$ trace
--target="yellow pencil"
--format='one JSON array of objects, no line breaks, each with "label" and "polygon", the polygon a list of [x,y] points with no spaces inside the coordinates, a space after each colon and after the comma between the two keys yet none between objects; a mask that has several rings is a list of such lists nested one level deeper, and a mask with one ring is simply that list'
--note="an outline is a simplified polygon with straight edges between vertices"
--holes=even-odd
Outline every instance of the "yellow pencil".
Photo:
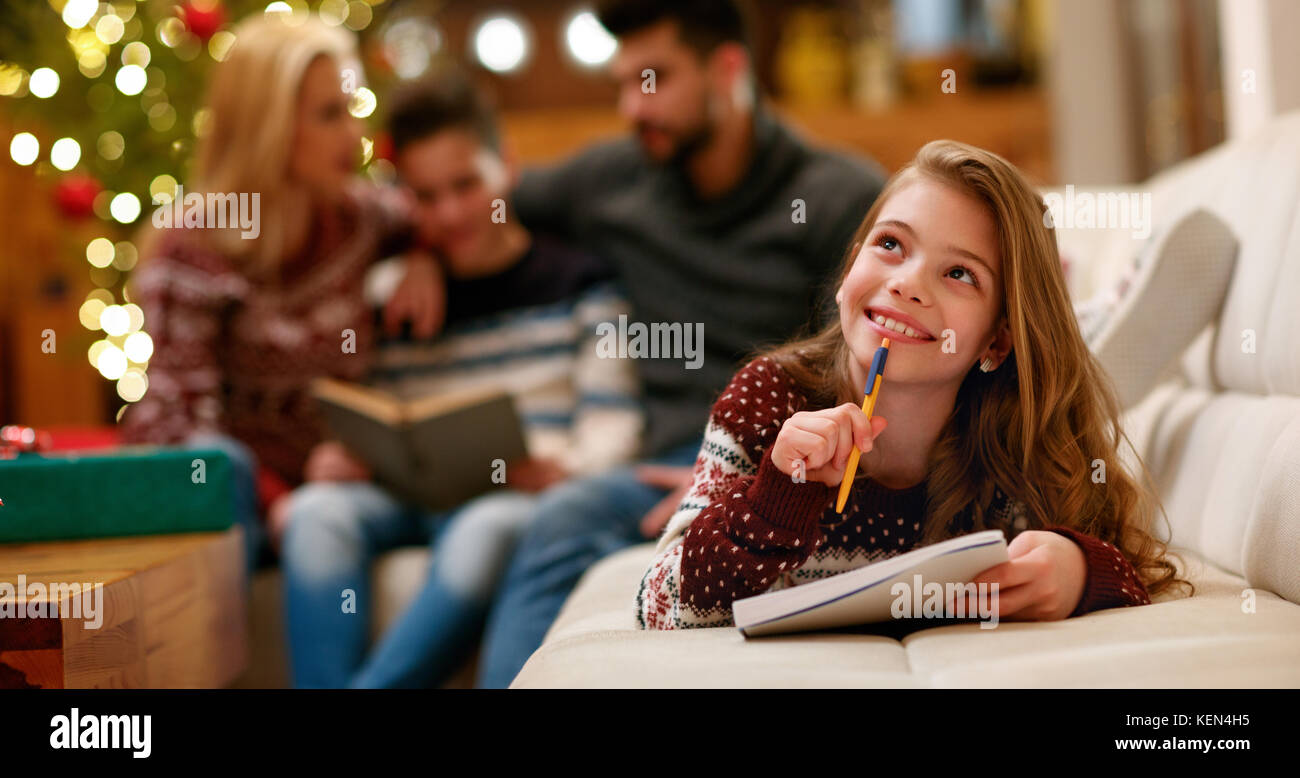
[{"label": "yellow pencil", "polygon": [[[883,374],[891,339],[884,337],[874,356],[866,384],[862,409],[869,422],[872,417],[876,401],[883,378]],[[858,466],[861,450],[855,445],[850,455],[839,491],[836,504],[836,513],[842,513]]]}]

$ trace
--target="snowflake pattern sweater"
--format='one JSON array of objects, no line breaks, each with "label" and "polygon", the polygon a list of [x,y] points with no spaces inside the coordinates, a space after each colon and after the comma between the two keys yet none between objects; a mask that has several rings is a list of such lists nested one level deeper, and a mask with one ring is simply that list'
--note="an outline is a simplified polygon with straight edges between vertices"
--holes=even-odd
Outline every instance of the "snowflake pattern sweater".
[{"label": "snowflake pattern sweater", "polygon": [[[694,471],[694,481],[658,543],[657,555],[643,578],[636,599],[638,626],[647,629],[732,626],[732,601],[855,569],[914,548],[920,541],[926,494],[926,481],[904,490],[890,490],[863,476],[855,482],[842,516],[834,511],[834,489],[816,482],[796,483],[773,464],[769,450],[786,418],[809,407],[807,399],[778,364],[763,356],[740,369],[714,405]],[[1087,581],[1073,617],[1098,609],[1150,603],[1149,596],[1131,564],[1115,546],[1065,526],[1046,527],[1078,543],[1087,560]],[[1023,505],[998,491],[992,526],[1002,526],[1010,538],[1026,525]]]}]

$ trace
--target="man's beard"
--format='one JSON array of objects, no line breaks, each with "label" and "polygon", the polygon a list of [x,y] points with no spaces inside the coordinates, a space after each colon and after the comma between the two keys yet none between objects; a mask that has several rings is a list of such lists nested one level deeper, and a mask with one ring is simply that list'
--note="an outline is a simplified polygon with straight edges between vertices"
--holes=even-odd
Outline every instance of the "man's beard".
[{"label": "man's beard", "polygon": [[697,153],[711,142],[714,136],[714,129],[711,124],[706,121],[691,131],[678,142],[675,148],[664,162],[666,166],[684,167]]},{"label": "man's beard", "polygon": [[[701,106],[699,123],[685,131],[669,153],[660,163],[666,166],[683,167],[702,149],[712,141],[715,135],[715,117],[717,106],[707,96]],[[647,126],[645,123],[638,123],[638,131]]]}]

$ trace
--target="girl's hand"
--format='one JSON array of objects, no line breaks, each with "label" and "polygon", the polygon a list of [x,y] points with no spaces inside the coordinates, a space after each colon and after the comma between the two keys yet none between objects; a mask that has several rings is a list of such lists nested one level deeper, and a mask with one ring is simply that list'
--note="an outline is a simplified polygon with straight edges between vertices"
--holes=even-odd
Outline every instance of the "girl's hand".
[{"label": "girl's hand", "polygon": [[998,596],[992,606],[986,601],[977,604],[971,596],[966,596],[965,615],[979,615],[978,606],[996,607],[999,620],[1057,620],[1066,618],[1077,607],[1085,588],[1087,576],[1086,558],[1082,549],[1072,540],[1055,532],[1026,530],[1016,536],[1008,546],[1009,561],[983,571],[972,580],[974,584],[998,582]]},{"label": "girl's hand", "polygon": [[798,462],[803,469],[803,477],[809,482],[819,482],[829,486],[838,486],[842,479],[851,452],[855,446],[864,453],[872,450],[874,438],[883,432],[887,423],[883,417],[873,417],[869,422],[860,407],[852,403],[845,403],[836,407],[818,411],[796,413],[785,421],[772,448],[772,461],[779,471],[794,477]]}]

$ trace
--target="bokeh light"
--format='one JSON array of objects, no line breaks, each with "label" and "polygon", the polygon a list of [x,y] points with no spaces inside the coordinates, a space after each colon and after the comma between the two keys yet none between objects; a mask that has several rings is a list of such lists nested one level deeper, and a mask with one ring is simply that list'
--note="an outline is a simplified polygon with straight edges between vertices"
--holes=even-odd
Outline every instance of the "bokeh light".
[{"label": "bokeh light", "polygon": [[112,266],[120,271],[129,271],[134,268],[138,260],[138,252],[134,244],[129,241],[120,241],[114,245],[114,255]]},{"label": "bokeh light", "polygon": [[145,332],[137,331],[129,335],[126,339],[123,346],[124,352],[130,361],[142,364],[148,362],[153,353],[153,343],[151,337]]},{"label": "bokeh light", "polygon": [[217,31],[209,40],[208,45],[208,51],[213,60],[218,61],[224,61],[227,57],[236,40],[236,36],[232,33],[225,30]]},{"label": "bokeh light", "polygon": [[121,56],[122,65],[135,65],[143,68],[148,66],[151,60],[151,52],[147,45],[139,41],[134,41],[124,46]]},{"label": "bokeh light", "polygon": [[24,166],[32,164],[39,157],[40,146],[39,141],[31,133],[24,132],[16,134],[12,139],[10,146],[10,157],[16,164]]},{"label": "bokeh light", "polygon": [[128,64],[119,69],[115,77],[115,84],[122,93],[128,95],[135,95],[140,93],[144,88],[147,82],[147,73],[141,66],[134,64]]},{"label": "bokeh light", "polygon": [[120,133],[111,130],[103,133],[99,136],[97,143],[97,150],[101,157],[108,160],[115,160],[121,157],[124,150],[124,138]]},{"label": "bokeh light", "polygon": [[57,93],[60,82],[57,72],[47,67],[42,67],[33,71],[29,79],[29,89],[33,95],[39,98],[48,98]]},{"label": "bokeh light", "polygon": [[[100,317],[106,307],[105,302],[99,299],[91,298],[82,303],[78,312],[78,318],[83,327],[92,331],[100,329]],[[91,365],[96,364],[98,353],[93,345],[90,354]],[[96,341],[100,343],[105,341]]]},{"label": "bokeh light", "polygon": [[132,193],[120,193],[112,198],[110,205],[110,213],[114,219],[121,223],[126,224],[132,223],[140,216],[141,206],[139,199]]},{"label": "bokeh light", "polygon": [[415,18],[405,18],[391,24],[384,31],[382,37],[388,58],[396,75],[403,79],[413,79],[422,75],[428,70],[433,55],[441,49],[442,37],[437,27],[423,19]]},{"label": "bokeh light", "polygon": [[95,34],[99,40],[108,45],[115,44],[121,40],[125,31],[125,25],[123,19],[115,14],[115,13],[103,15],[95,25]]},{"label": "bokeh light", "polygon": [[50,150],[50,159],[55,168],[62,171],[68,171],[75,167],[80,160],[81,154],[80,146],[74,139],[65,137],[55,141]]},{"label": "bokeh light", "polygon": [[97,0],[67,0],[62,11],[62,19],[69,28],[79,29],[88,24],[98,9]]},{"label": "bokeh light", "polygon": [[597,67],[607,62],[617,49],[617,41],[600,23],[594,14],[589,10],[584,10],[575,14],[565,27],[565,43],[572,58],[581,65],[588,67]]},{"label": "bokeh light", "polygon": [[490,18],[482,22],[473,35],[474,49],[477,58],[484,67],[495,72],[504,73],[515,71],[523,65],[530,52],[530,40],[522,21],[516,17],[503,15]]},{"label": "bokeh light", "polygon": [[351,96],[349,100],[349,112],[354,116],[358,118],[365,118],[374,113],[377,105],[377,99],[373,91],[365,87],[359,87]]},{"label": "bokeh light", "polygon": [[100,326],[107,335],[114,336],[122,336],[128,332],[130,321],[129,316],[123,306],[114,304],[105,307],[100,317]]},{"label": "bokeh light", "polygon": [[143,398],[147,390],[148,384],[147,378],[144,372],[137,368],[128,368],[117,382],[116,387],[119,397],[128,402],[135,402]]},{"label": "bokeh light", "polygon": [[86,249],[86,259],[93,266],[99,268],[107,267],[113,262],[115,251],[113,243],[106,238],[98,237],[89,242]]},{"label": "bokeh light", "polygon": [[122,350],[111,343],[106,343],[99,352],[95,365],[102,376],[106,379],[115,381],[124,375],[128,367],[128,359]]}]

